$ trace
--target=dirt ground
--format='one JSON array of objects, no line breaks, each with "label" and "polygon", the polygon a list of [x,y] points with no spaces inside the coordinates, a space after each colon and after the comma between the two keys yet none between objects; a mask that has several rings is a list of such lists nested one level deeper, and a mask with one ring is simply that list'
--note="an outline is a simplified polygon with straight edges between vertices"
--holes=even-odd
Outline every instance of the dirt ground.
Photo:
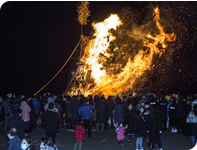
[{"label": "dirt ground", "polygon": [[[127,135],[124,136],[126,137],[123,142],[124,145],[119,145],[116,139],[116,135],[114,129],[109,128],[105,130],[105,134],[97,134],[94,132],[92,132],[92,137],[90,137],[86,136],[86,141],[82,143],[84,144],[82,146],[82,150],[135,150],[135,141],[131,144],[128,143],[127,139]],[[161,138],[163,150],[189,150],[190,148],[190,137],[188,136],[183,136],[182,134],[172,133],[170,132],[170,128],[168,128],[168,130],[163,132],[161,136]],[[58,148],[58,150],[72,150],[74,145],[74,134],[71,132],[66,130],[66,126],[65,126],[60,130],[60,132],[56,134],[56,144]],[[40,140],[41,138],[45,136],[45,130],[41,130],[41,128],[39,124],[36,130],[35,130],[31,133],[29,135],[33,140],[34,145],[36,150],[39,150]],[[0,150],[7,150],[8,143],[6,135],[6,133],[4,130],[4,126],[0,124]],[[151,149],[147,147],[145,143],[143,144],[145,150]],[[156,148],[158,148],[157,146],[156,144]]]}]

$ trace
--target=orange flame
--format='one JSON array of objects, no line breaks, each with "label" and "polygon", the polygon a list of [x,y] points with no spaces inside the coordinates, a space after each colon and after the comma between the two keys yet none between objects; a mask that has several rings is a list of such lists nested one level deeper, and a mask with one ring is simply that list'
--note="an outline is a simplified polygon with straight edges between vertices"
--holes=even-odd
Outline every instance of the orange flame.
[{"label": "orange flame", "polygon": [[[117,38],[110,33],[110,29],[115,29],[122,24],[118,16],[116,15],[111,15],[110,17],[99,23],[92,23],[95,31],[94,35],[95,39],[91,40],[85,48],[84,54],[81,60],[85,64],[84,69],[79,71],[84,71],[85,81],[89,71],[91,71],[91,75],[90,77],[94,79],[94,86],[90,87],[92,85],[86,85],[86,88],[82,91],[85,95],[92,94],[97,94],[102,93],[106,95],[106,96],[110,95],[114,95],[134,88],[133,85],[137,78],[143,75],[145,71],[150,70],[154,54],[159,54],[160,57],[165,50],[167,46],[167,42],[175,41],[176,37],[174,33],[170,34],[166,34],[163,29],[163,28],[159,22],[160,19],[158,7],[154,9],[154,16],[155,14],[154,20],[159,31],[159,33],[154,35],[154,36],[149,33],[143,38],[143,45],[146,49],[145,51],[141,50],[135,55],[133,61],[130,57],[125,66],[119,74],[114,74],[110,75],[105,72],[107,71],[102,69],[103,66],[99,62],[103,61],[100,55],[103,55],[107,57],[110,55],[107,50],[111,41],[115,40]],[[76,89],[72,88],[72,92],[74,89],[76,92]],[[78,87],[79,90],[83,87]],[[118,48],[114,49],[118,51]]]}]

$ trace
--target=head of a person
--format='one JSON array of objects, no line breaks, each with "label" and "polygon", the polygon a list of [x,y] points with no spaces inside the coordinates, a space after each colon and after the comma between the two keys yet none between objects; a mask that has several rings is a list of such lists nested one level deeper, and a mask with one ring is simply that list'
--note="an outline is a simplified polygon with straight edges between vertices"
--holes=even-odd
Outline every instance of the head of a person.
[{"label": "head of a person", "polygon": [[147,110],[150,106],[150,103],[149,102],[145,102],[144,106]]},{"label": "head of a person", "polygon": [[88,102],[88,99],[85,97],[82,98],[82,103],[84,103]]},{"label": "head of a person", "polygon": [[128,109],[131,110],[133,109],[133,107],[132,103],[129,103],[128,105]]},{"label": "head of a person", "polygon": [[76,99],[80,100],[80,95],[76,96],[78,95],[74,95],[73,94],[72,99]]},{"label": "head of a person", "polygon": [[189,105],[191,104],[191,100],[190,99],[186,99],[186,104]]},{"label": "head of a person", "polygon": [[145,100],[142,99],[139,103],[141,104],[139,105],[144,107],[145,105]]},{"label": "head of a person", "polygon": [[127,101],[127,97],[125,96],[123,96],[123,101]]},{"label": "head of a person", "polygon": [[79,100],[84,99],[84,95],[82,94],[78,97],[81,99]]},{"label": "head of a person", "polygon": [[16,135],[17,137],[18,132],[17,134],[17,129],[15,128],[11,128],[7,133],[8,140],[9,139],[11,139],[15,137]]},{"label": "head of a person", "polygon": [[16,115],[22,116],[22,110],[21,109],[17,109],[15,112],[15,116]]},{"label": "head of a person", "polygon": [[123,123],[121,121],[118,125],[118,126],[123,127]]},{"label": "head of a person", "polygon": [[94,97],[94,102],[98,102],[99,101],[99,97],[100,96],[96,95]]},{"label": "head of a person", "polygon": [[152,109],[152,113],[157,115],[158,113],[158,112],[156,107],[153,107]]},{"label": "head of a person", "polygon": [[30,137],[26,136],[22,138],[21,141],[21,149],[24,150],[25,150],[31,146],[31,141],[32,141]]},{"label": "head of a person", "polygon": [[40,148],[44,148],[45,145],[52,147],[53,147],[54,144],[53,143],[52,139],[47,137],[44,137],[39,140],[41,141]]},{"label": "head of a person", "polygon": [[141,106],[140,109],[140,114],[143,114],[146,110],[144,106]]},{"label": "head of a person", "polygon": [[49,103],[49,109],[54,109],[54,104],[53,103]]},{"label": "head of a person", "polygon": [[122,102],[120,98],[119,97],[117,98],[116,99],[117,104],[121,104]]},{"label": "head of a person", "polygon": [[78,120],[80,121],[77,121],[77,125],[83,125],[83,121],[82,120]]}]

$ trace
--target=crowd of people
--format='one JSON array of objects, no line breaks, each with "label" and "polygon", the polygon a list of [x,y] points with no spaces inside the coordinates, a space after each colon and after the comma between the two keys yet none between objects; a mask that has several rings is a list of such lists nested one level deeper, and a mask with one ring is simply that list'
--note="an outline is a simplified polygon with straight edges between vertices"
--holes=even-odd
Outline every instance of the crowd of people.
[{"label": "crowd of people", "polygon": [[126,134],[129,144],[136,143],[136,150],[143,150],[143,140],[151,150],[155,150],[155,145],[157,142],[158,150],[162,150],[160,135],[168,129],[173,133],[181,134],[191,136],[191,147],[194,147],[196,143],[197,129],[197,95],[184,97],[181,95],[176,96],[173,94],[169,96],[156,95],[147,93],[146,89],[143,89],[143,93],[139,96],[135,93],[125,96],[121,98],[119,94],[105,98],[105,95],[89,95],[86,97],[80,93],[78,95],[70,96],[56,96],[49,93],[44,93],[44,95],[39,97],[35,96],[28,97],[26,96],[16,96],[12,94],[8,94],[4,97],[0,97],[0,123],[4,125],[9,140],[8,143],[8,150],[35,150],[32,139],[27,135],[37,128],[37,124],[40,123],[42,129],[46,131],[46,137],[41,138],[40,150],[47,150],[45,149],[57,150],[56,141],[56,135],[65,124],[67,131],[73,132],[75,136],[72,140],[75,140],[74,150],[82,148],[82,143],[86,140],[86,136],[92,137],[92,132],[96,131],[96,134],[104,134],[105,130],[112,127],[117,135],[117,140],[118,144],[122,144]]}]

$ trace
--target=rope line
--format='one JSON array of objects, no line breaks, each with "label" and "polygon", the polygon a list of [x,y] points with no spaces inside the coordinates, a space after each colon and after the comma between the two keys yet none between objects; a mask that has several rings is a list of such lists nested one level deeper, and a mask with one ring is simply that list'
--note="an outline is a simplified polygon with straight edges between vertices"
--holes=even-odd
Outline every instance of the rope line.
[{"label": "rope line", "polygon": [[82,39],[83,38],[81,38],[78,43],[77,45],[68,59],[60,69],[53,77],[50,81],[49,81],[39,90],[33,95],[35,96],[36,95],[48,85],[54,78],[58,75],[68,62],[76,50]]}]

